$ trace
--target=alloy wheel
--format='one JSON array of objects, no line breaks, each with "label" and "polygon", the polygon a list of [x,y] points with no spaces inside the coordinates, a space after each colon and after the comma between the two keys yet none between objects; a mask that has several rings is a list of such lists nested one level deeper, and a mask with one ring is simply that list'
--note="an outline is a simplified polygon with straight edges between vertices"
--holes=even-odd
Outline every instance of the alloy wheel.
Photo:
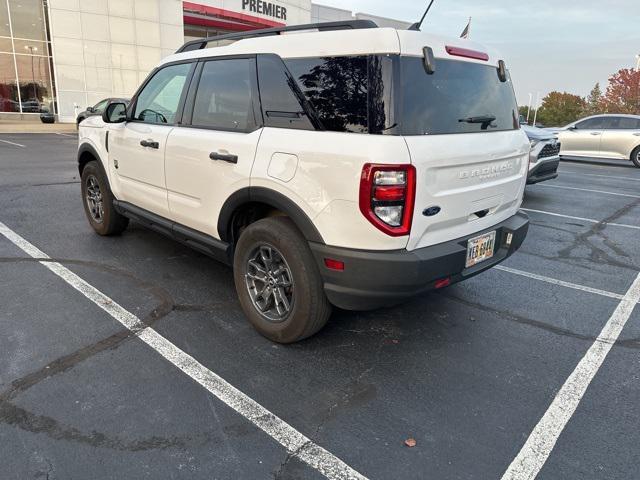
[{"label": "alloy wheel", "polygon": [[246,286],[254,307],[264,317],[271,322],[278,323],[285,321],[293,309],[294,297],[294,286],[291,271],[283,255],[273,246],[266,244],[261,244],[252,251],[247,261],[245,279]]},{"label": "alloy wheel", "polygon": [[89,175],[86,180],[86,202],[92,219],[97,223],[101,224],[104,219],[104,210],[103,197],[99,183],[97,179],[94,175]]}]

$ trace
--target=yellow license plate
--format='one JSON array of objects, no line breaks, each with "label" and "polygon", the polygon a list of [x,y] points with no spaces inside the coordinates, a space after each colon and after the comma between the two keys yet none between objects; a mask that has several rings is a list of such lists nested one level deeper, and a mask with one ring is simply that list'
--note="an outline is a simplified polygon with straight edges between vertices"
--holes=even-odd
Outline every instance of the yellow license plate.
[{"label": "yellow license plate", "polygon": [[466,269],[493,257],[496,237],[496,231],[493,231],[468,240],[466,263]]}]

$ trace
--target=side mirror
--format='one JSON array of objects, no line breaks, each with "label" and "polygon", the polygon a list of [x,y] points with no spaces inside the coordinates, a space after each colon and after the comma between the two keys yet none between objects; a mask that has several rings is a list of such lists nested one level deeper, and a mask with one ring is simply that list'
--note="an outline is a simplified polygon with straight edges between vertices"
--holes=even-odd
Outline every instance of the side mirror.
[{"label": "side mirror", "polygon": [[86,111],[92,113],[94,113],[95,110],[94,109],[92,106],[90,106],[86,108]]},{"label": "side mirror", "polygon": [[574,125],[570,127],[567,129],[573,131],[578,130],[577,126]]},{"label": "side mirror", "polygon": [[127,107],[125,103],[119,102],[115,102],[107,105],[102,114],[102,118],[105,123],[121,123],[126,122],[127,118]]}]

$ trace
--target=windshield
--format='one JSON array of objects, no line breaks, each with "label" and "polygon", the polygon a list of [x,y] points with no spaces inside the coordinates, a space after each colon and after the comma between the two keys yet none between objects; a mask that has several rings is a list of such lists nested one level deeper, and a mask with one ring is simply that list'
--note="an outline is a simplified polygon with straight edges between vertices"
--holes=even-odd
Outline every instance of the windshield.
[{"label": "windshield", "polygon": [[403,135],[424,135],[487,132],[514,130],[519,128],[519,119],[514,91],[509,77],[506,82],[500,82],[496,67],[468,62],[437,59],[435,71],[432,75],[426,73],[422,58],[414,57],[400,57],[401,75],[399,125]]}]

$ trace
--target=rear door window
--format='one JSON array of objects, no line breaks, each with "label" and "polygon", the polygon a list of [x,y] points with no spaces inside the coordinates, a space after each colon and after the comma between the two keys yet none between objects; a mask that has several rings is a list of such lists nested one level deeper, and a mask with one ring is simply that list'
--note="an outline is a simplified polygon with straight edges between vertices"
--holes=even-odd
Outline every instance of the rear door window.
[{"label": "rear door window", "polygon": [[400,130],[406,135],[426,135],[489,132],[515,130],[519,128],[519,117],[513,88],[510,79],[505,82],[500,81],[496,67],[469,62],[440,59],[436,60],[434,74],[427,74],[422,58],[414,57],[400,57],[401,70],[400,105],[401,110],[399,116]]},{"label": "rear door window", "polygon": [[615,128],[622,129],[640,129],[640,119],[629,117],[617,117],[618,119],[617,127]]},{"label": "rear door window", "polygon": [[314,126],[305,109],[299,96],[302,92],[296,87],[296,82],[287,69],[281,58],[275,55],[259,55],[257,61],[260,96],[265,126],[270,127],[309,130],[315,130]]},{"label": "rear door window", "polygon": [[255,58],[237,58],[233,59],[212,60],[204,63],[196,93],[191,124],[196,127],[209,128],[228,131],[237,131],[246,132],[255,130],[259,123],[254,109],[255,93]]}]

